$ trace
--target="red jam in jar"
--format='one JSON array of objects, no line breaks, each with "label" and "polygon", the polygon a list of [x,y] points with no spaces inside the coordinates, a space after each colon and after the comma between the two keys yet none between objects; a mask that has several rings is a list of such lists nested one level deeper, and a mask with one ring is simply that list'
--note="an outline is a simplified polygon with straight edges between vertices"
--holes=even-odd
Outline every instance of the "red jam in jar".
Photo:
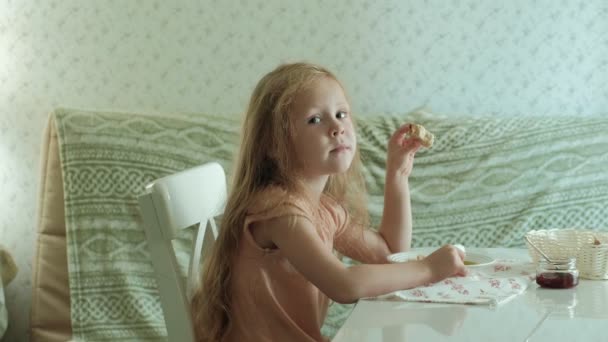
[{"label": "red jam in jar", "polygon": [[536,273],[536,283],[542,287],[549,288],[571,288],[577,285],[579,281],[579,272],[576,266],[576,258],[568,258],[566,259],[562,259],[552,260],[552,262],[542,259],[539,260],[539,262]]}]

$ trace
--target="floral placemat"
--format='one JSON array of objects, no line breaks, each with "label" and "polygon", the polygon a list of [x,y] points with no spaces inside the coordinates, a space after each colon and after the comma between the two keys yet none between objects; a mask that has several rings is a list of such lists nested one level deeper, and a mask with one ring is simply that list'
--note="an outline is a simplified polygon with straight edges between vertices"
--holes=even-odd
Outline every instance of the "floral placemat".
[{"label": "floral placemat", "polygon": [[455,303],[464,304],[499,305],[507,302],[511,299],[525,291],[529,285],[535,278],[535,268],[532,263],[512,260],[499,260],[489,265],[469,269],[469,274],[464,277],[451,277],[439,282],[405,290],[397,291],[386,295],[367,299],[382,300],[397,300],[419,302]]}]

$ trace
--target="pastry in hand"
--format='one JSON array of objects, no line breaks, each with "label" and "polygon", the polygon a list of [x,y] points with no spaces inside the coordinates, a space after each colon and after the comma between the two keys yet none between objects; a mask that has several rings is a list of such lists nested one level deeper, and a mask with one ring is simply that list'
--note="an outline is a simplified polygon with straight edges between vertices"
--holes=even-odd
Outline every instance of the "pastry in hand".
[{"label": "pastry in hand", "polygon": [[416,139],[420,140],[422,146],[429,148],[433,145],[434,139],[434,135],[427,130],[421,125],[417,124],[411,124],[410,133],[410,137],[416,138]]}]

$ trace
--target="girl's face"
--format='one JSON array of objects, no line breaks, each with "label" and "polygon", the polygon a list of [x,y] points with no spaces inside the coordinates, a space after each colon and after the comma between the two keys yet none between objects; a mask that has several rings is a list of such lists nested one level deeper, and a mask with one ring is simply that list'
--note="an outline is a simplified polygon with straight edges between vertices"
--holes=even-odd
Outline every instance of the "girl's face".
[{"label": "girl's face", "polygon": [[356,137],[350,115],[350,107],[347,101],[343,90],[339,83],[330,77],[324,77],[313,82],[311,86],[301,92],[296,96],[290,117],[294,131],[292,141],[296,155],[296,165],[299,171],[306,177],[314,177],[334,174],[344,172],[349,168],[353,159],[356,147]]}]

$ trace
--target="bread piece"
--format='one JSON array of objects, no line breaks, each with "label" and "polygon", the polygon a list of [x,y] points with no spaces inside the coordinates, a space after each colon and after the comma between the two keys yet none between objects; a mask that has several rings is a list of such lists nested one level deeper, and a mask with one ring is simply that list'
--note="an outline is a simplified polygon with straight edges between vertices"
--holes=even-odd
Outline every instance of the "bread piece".
[{"label": "bread piece", "polygon": [[410,135],[410,137],[416,138],[420,140],[422,146],[429,148],[433,145],[434,139],[434,135],[427,130],[421,125],[417,124],[411,124]]}]

